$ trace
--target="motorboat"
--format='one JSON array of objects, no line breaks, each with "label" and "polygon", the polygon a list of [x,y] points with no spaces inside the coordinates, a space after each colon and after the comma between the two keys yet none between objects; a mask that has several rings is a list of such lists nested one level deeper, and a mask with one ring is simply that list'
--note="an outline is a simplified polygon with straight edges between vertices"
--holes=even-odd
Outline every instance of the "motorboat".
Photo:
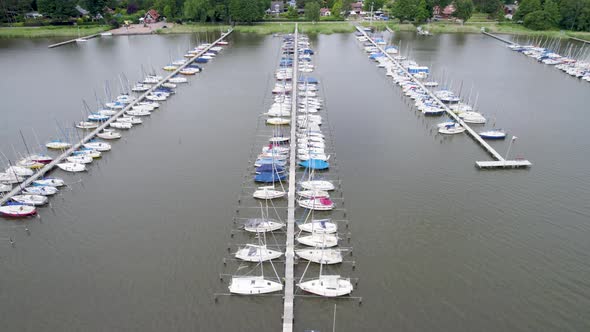
[{"label": "motorboat", "polygon": [[86,168],[84,164],[72,162],[68,162],[64,163],[60,163],[56,166],[63,170],[69,172],[79,172],[86,171]]},{"label": "motorboat", "polygon": [[261,262],[276,259],[282,256],[282,252],[276,250],[268,249],[266,245],[261,245],[247,244],[242,248],[241,248],[235,253],[235,257],[242,260],[252,262]]}]

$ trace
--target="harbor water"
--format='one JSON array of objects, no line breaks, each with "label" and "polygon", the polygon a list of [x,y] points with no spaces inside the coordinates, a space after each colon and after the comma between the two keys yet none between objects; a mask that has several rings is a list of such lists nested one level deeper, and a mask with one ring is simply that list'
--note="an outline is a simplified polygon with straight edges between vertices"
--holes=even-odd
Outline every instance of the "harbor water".
[{"label": "harbor water", "polygon": [[[502,128],[517,138],[511,148],[511,158],[522,156],[534,163],[531,169],[479,171],[473,163],[490,158],[468,135],[442,137],[434,127],[444,118],[425,118],[366,55],[352,34],[317,35],[311,38],[317,70],[313,75],[320,80],[332,130],[354,250],[355,270],[341,269],[341,273],[360,279],[353,294],[364,301],[295,298],[295,331],[310,329],[331,331],[334,305],[337,302],[336,331],[564,331],[590,330],[590,192],[589,143],[583,121],[589,100],[589,84],[506,49],[504,44],[483,35],[445,34],[421,38],[412,33],[396,33],[390,40],[401,44],[402,53],[433,69],[434,77],[475,100],[490,124],[480,128]],[[280,38],[236,33],[229,38],[230,46],[170,99],[143,124],[131,130],[83,174],[52,173],[72,184],[40,211],[41,219],[0,220],[0,317],[5,331],[276,331],[281,327],[282,297],[222,297],[214,301],[213,293],[227,292],[227,280],[222,284],[218,274],[236,272],[223,269],[236,203],[256,132],[257,116],[268,108],[274,72],[279,60]],[[124,73],[131,82],[141,77],[141,63],[146,71],[159,68],[202,40],[216,38],[210,34],[101,38],[48,50],[49,40],[0,40],[0,69],[6,76],[0,83],[3,104],[0,125],[0,150],[9,158],[25,150],[19,131],[23,132],[29,149],[61,134],[83,115],[82,99],[95,107],[94,91],[104,96],[105,80],[114,95],[120,90],[117,75]],[[508,148],[508,140],[492,143],[503,156]]]}]

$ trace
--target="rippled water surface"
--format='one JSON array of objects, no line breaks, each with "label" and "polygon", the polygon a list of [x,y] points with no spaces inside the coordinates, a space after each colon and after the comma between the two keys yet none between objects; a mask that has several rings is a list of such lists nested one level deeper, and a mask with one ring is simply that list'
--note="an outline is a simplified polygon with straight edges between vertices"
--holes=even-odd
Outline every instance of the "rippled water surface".
[{"label": "rippled water surface", "polygon": [[[467,136],[440,137],[434,128],[439,119],[425,118],[416,112],[400,92],[364,54],[352,34],[314,35],[316,75],[321,81],[332,128],[352,240],[356,270],[345,269],[340,273],[360,278],[355,293],[363,302],[297,298],[295,307],[296,331],[312,328],[328,331],[332,328],[333,303],[337,303],[337,331],[583,331],[590,329],[590,148],[584,121],[590,94],[590,85],[510,51],[497,40],[478,35],[441,35],[421,39],[410,33],[399,33],[391,37],[402,45],[402,51],[424,65],[433,66],[435,77],[474,99],[492,123],[518,137],[509,154],[529,159],[535,165],[529,170],[478,171],[473,163],[490,158]],[[57,174],[73,184],[39,212],[42,218],[23,221],[0,220],[0,320],[5,331],[275,331],[281,327],[281,297],[259,298],[233,297],[213,301],[213,293],[223,291],[227,285],[219,282],[233,218],[259,116],[268,104],[272,73],[278,63],[280,39],[268,36],[234,34],[229,48],[139,127],[131,131],[83,175]],[[114,94],[119,91],[117,75],[124,73],[131,81],[140,77],[142,63],[145,71],[161,66],[207,35],[117,37],[47,50],[48,40],[0,40],[1,99],[0,150],[9,158],[25,150],[18,130],[22,131],[30,149],[61,134],[83,115],[82,99],[95,107],[94,91],[102,97],[106,80]],[[504,155],[509,141],[492,144]],[[6,238],[15,238],[14,249]]]}]

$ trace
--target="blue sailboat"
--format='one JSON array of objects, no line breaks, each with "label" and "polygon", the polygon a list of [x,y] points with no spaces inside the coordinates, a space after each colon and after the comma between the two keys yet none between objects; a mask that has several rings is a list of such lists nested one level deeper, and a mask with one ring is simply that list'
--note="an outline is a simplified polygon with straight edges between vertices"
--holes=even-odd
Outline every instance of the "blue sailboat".
[{"label": "blue sailboat", "polygon": [[326,161],[318,159],[310,159],[299,162],[299,165],[306,168],[317,170],[324,170],[329,168],[329,163]]}]

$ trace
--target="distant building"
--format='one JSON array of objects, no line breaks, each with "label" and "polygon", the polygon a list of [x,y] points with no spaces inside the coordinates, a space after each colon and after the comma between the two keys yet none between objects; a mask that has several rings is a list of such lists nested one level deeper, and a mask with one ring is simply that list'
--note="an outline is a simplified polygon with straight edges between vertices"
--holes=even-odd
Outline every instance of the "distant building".
[{"label": "distant building", "polygon": [[160,17],[160,14],[154,9],[150,9],[145,15],[143,18],[145,23],[154,23],[158,21]]},{"label": "distant building", "polygon": [[320,11],[320,16],[330,16],[331,14],[331,12],[329,8],[321,8]]},{"label": "distant building", "polygon": [[296,0],[291,0],[286,3],[291,7],[296,7]]},{"label": "distant building", "polygon": [[453,4],[449,4],[441,10],[439,6],[435,6],[433,9],[433,13],[435,16],[439,16],[442,18],[449,18],[453,16],[453,15],[456,10]]},{"label": "distant building", "polygon": [[518,8],[518,4],[512,4],[508,5],[504,5],[504,11],[505,15],[512,15],[516,12]]},{"label": "distant building", "polygon": [[75,8],[76,10],[79,14],[79,16],[85,16],[89,15],[89,11],[83,8],[79,5],[76,5]]},{"label": "distant building", "polygon": [[267,9],[267,12],[268,14],[277,15],[286,11],[283,1],[272,1],[269,9]]},{"label": "distant building", "polygon": [[35,19],[43,17],[43,15],[38,12],[29,12],[25,14],[25,17],[28,18]]},{"label": "distant building", "polygon": [[357,14],[361,14],[362,8],[363,7],[363,3],[359,1],[360,2],[351,3],[351,12],[355,12]]}]

